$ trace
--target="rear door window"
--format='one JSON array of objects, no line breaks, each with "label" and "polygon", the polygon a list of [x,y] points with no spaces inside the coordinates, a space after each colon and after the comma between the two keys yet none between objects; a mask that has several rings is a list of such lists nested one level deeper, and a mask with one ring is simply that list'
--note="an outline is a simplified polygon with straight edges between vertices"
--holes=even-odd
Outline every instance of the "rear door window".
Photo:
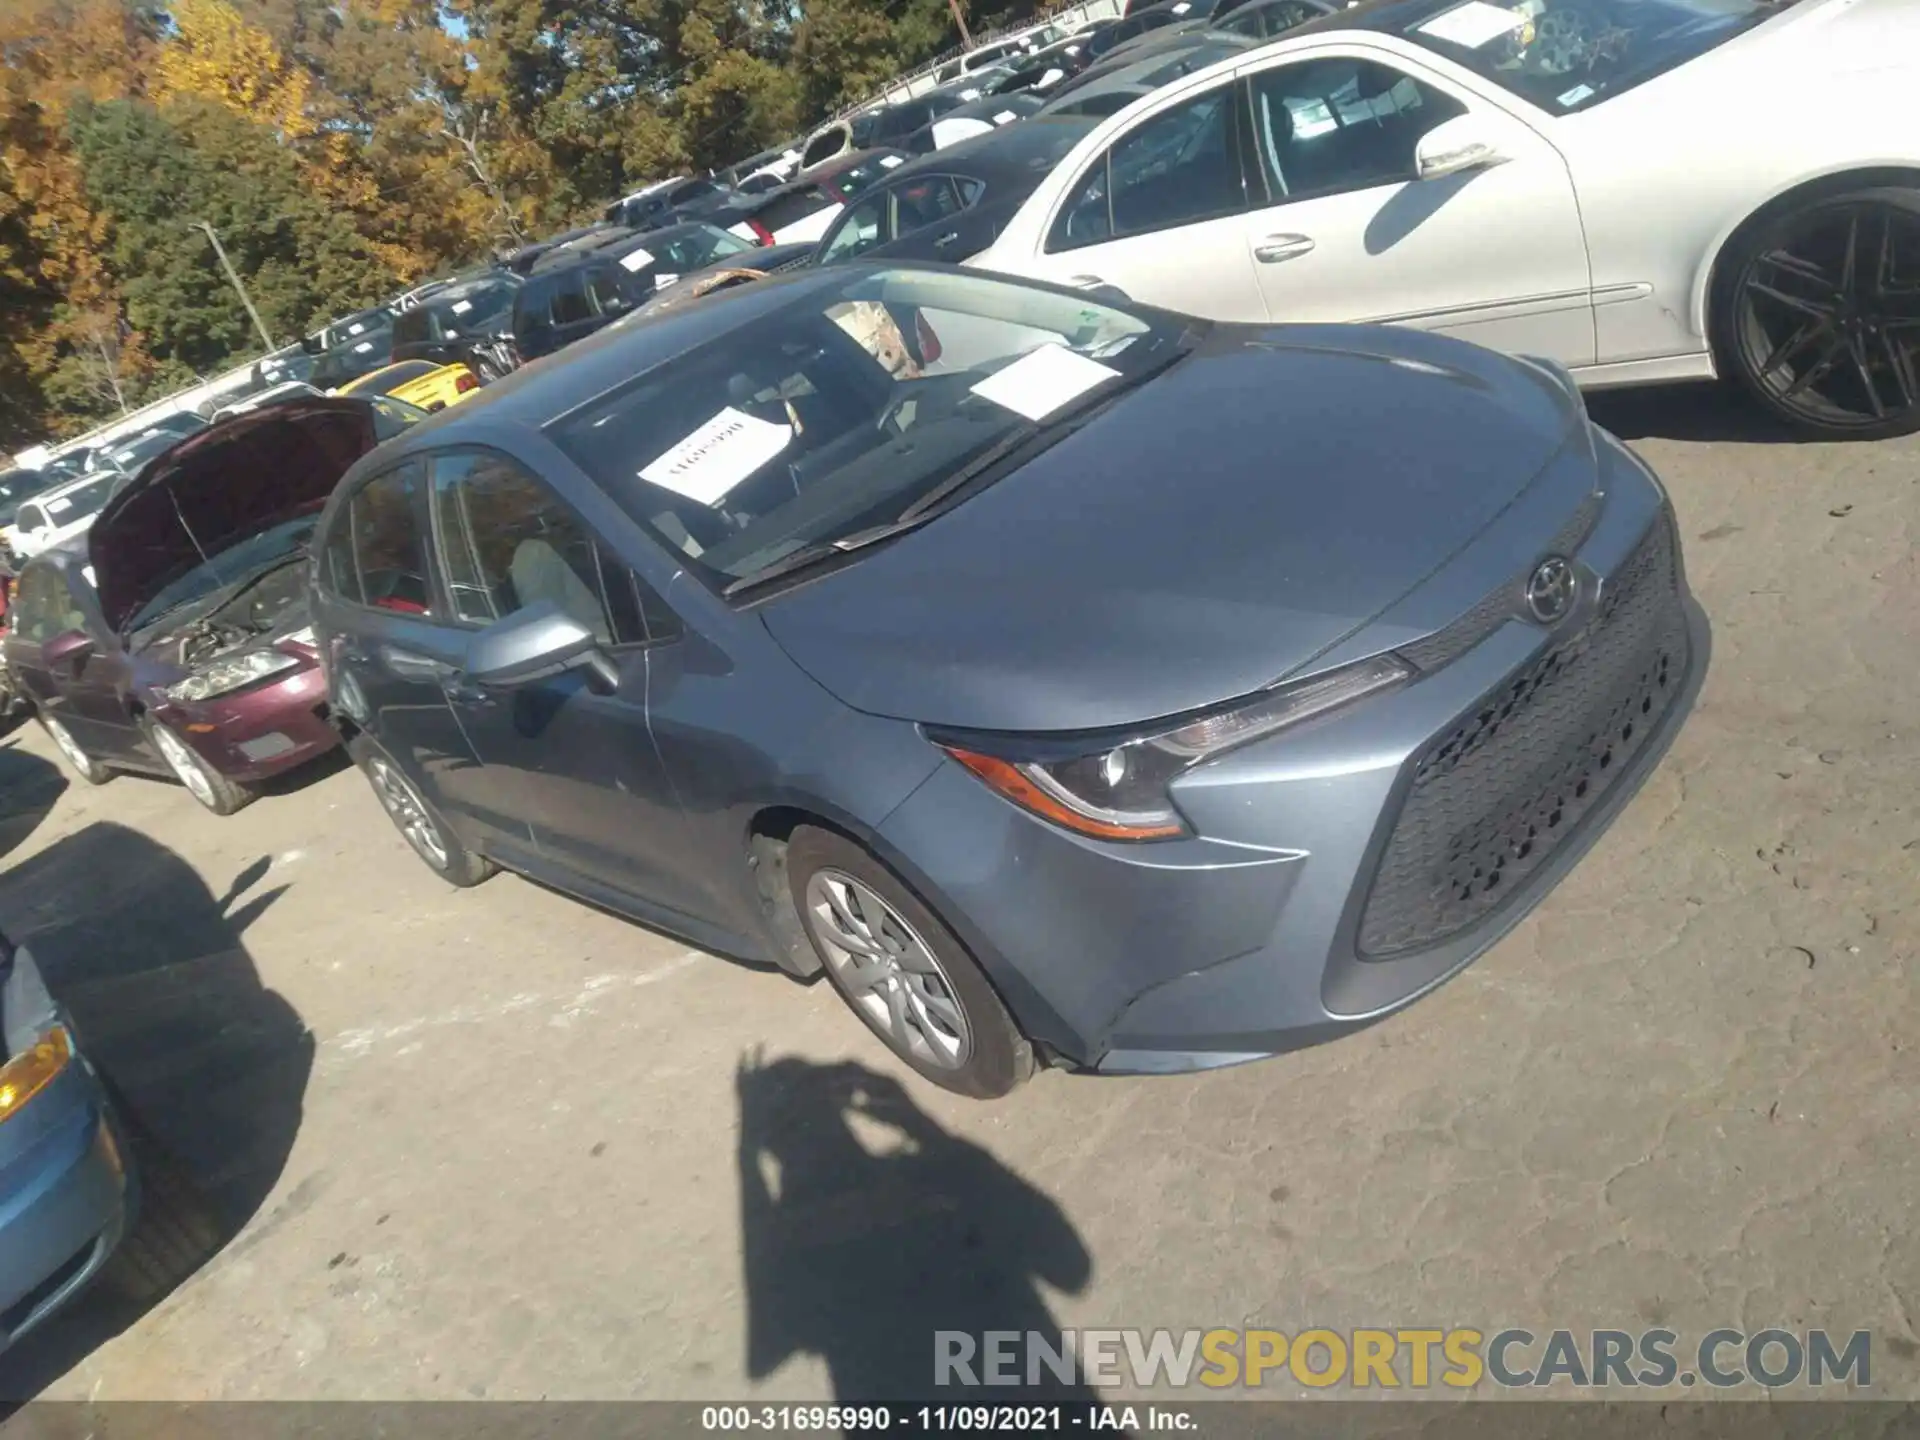
[{"label": "rear door window", "polygon": [[1234,87],[1223,85],[1145,119],[1120,139],[1085,173],[1049,237],[1048,250],[1053,252],[1205,221],[1247,208],[1235,124]]}]

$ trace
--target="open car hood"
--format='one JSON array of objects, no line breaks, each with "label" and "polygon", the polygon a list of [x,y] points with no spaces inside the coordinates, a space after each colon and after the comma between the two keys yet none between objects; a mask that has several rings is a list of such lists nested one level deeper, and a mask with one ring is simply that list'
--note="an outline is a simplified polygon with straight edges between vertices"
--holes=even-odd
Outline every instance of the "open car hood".
[{"label": "open car hood", "polygon": [[306,513],[319,513],[345,470],[376,444],[371,407],[363,400],[318,397],[287,402],[232,418],[190,437],[152,462],[101,511],[88,534],[88,549],[104,618],[117,632],[161,589],[210,557],[249,537]]}]

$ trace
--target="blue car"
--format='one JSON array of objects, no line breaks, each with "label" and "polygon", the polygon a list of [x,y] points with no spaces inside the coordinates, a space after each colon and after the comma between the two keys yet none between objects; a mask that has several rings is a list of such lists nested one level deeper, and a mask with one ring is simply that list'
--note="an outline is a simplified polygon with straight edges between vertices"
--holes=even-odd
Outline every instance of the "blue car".
[{"label": "blue car", "polygon": [[149,1146],[109,1099],[108,1084],[78,1049],[70,1021],[52,998],[30,953],[0,933],[0,1030],[6,1057],[0,1068],[0,1351],[12,1345],[69,1302],[105,1269],[130,1300],[155,1301],[196,1266],[205,1252],[208,1227],[196,1207],[179,1208],[184,1180],[163,1163],[153,1166],[154,1202],[135,1228],[140,1195],[133,1155]]}]

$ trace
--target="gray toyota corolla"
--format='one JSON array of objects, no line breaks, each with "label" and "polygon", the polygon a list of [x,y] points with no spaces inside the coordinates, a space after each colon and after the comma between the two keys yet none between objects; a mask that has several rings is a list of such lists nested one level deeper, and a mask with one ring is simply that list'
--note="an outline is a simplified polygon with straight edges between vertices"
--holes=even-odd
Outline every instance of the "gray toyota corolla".
[{"label": "gray toyota corolla", "polygon": [[458,885],[505,866],[713,950],[828,979],[880,1039],[930,1080],[975,1097],[1005,1093],[1043,1062],[1116,1072],[1177,1071],[1243,1061],[1339,1035],[1404,1005],[1472,961],[1546,894],[1631,796],[1684,718],[1706,665],[1707,627],[1687,588],[1668,500],[1647,467],[1588,419],[1564,372],[1406,329],[1218,326],[1089,294],[931,267],[850,265],[746,287],[660,319],[618,326],[409,431],[357,463],[332,496],[314,546],[314,616],[338,722],[381,801],[424,861]]}]

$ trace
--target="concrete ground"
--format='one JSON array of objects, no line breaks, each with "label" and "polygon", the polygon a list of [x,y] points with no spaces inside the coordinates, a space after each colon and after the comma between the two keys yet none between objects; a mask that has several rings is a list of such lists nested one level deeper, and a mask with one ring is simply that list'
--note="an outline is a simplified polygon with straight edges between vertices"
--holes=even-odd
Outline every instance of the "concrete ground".
[{"label": "concrete ground", "polygon": [[355,772],[337,769],[222,821],[160,782],[64,783],[37,728],[17,728],[0,753],[0,924],[32,941],[125,1087],[241,1228],[173,1297],[140,1317],[89,1305],[0,1361],[0,1394],[111,1398],[825,1397],[885,1374],[905,1393],[928,1384],[934,1326],[1606,1327],[1872,1329],[1875,1391],[1920,1396],[1920,1228],[1912,1223],[1920,1094],[1920,1006],[1908,973],[1920,941],[1918,441],[1821,447],[1764,434],[1738,404],[1702,390],[1596,399],[1595,413],[1635,443],[1669,481],[1717,649],[1702,700],[1668,758],[1609,835],[1535,915],[1458,980],[1388,1023],[1328,1047],[1204,1077],[1107,1081],[1052,1073],[992,1106],[949,1098],[894,1066],[829,992],[711,958],[506,875],[465,894],[444,888],[410,855]]}]

